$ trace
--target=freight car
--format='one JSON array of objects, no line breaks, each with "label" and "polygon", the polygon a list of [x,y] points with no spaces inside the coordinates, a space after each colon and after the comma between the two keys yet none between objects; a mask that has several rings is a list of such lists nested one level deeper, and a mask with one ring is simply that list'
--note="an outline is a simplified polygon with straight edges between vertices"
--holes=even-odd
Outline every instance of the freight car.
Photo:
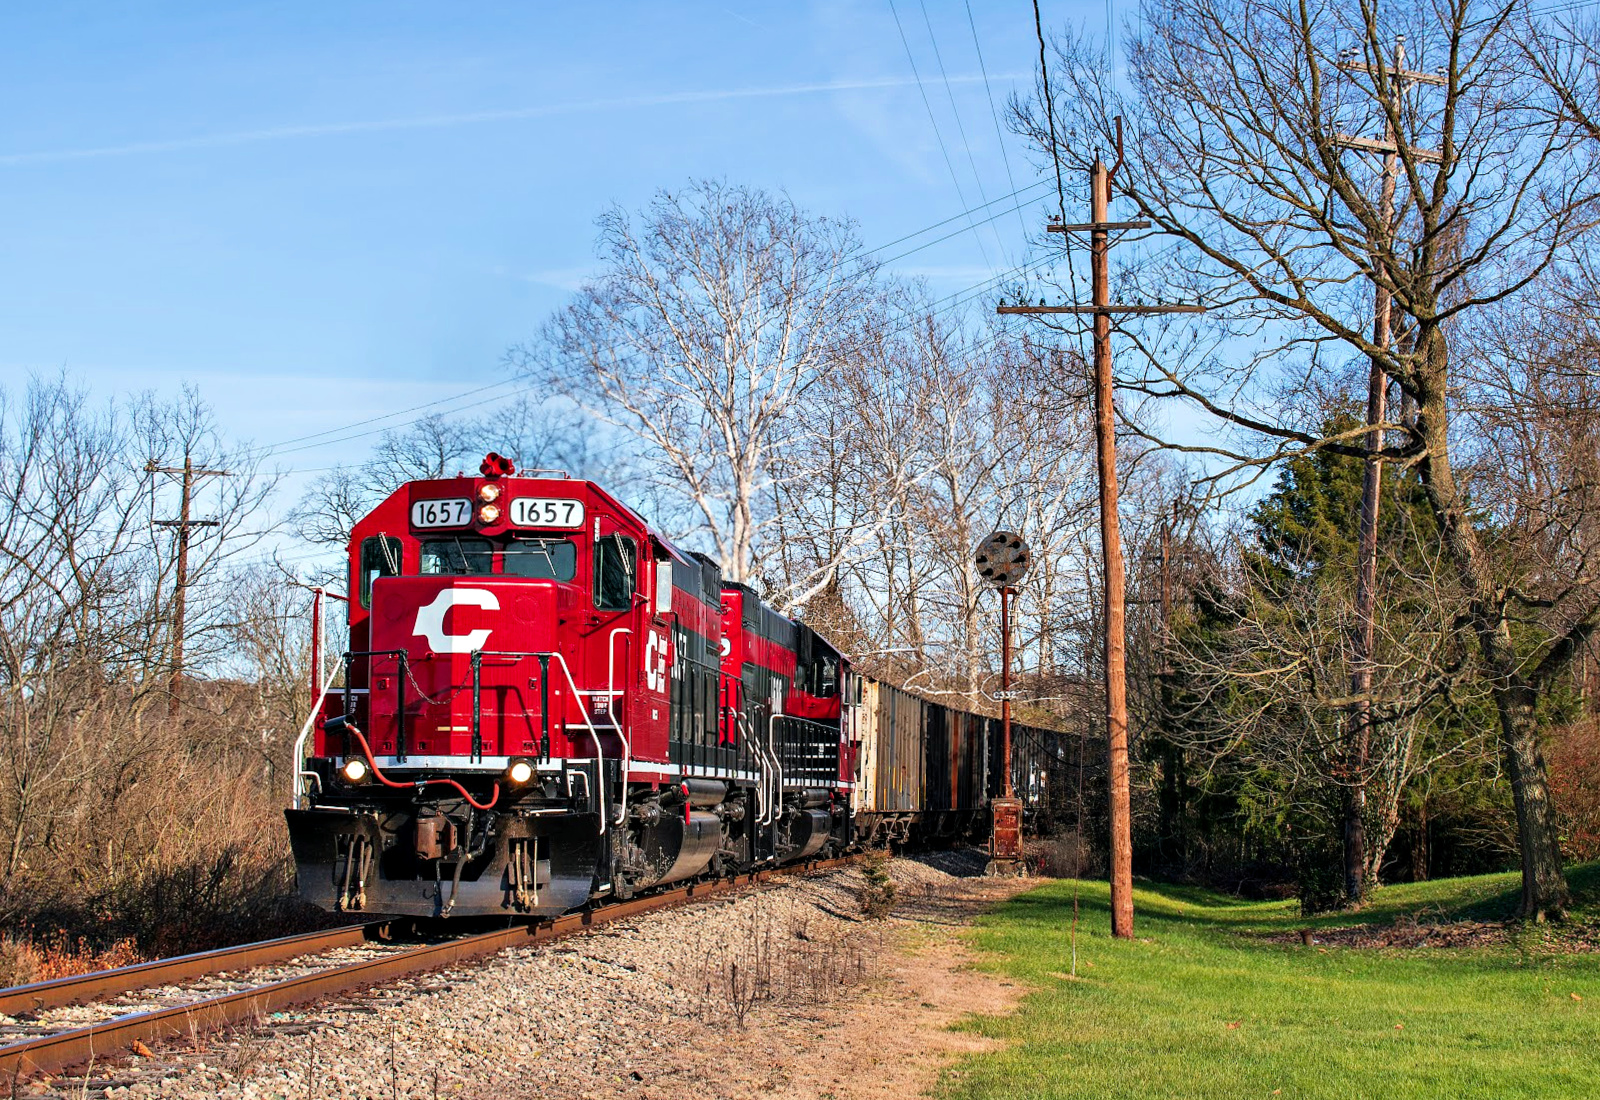
[{"label": "freight car", "polygon": [[[860,679],[858,705],[844,709],[848,742],[858,747],[852,807],[855,838],[861,845],[949,843],[982,835],[988,828],[989,801],[1003,793],[1003,740],[1000,720],[933,701],[878,680]],[[1036,830],[1044,828],[1064,808],[1057,793],[1065,794],[1067,770],[1078,766],[1071,753],[1082,746],[1068,745],[1057,731],[1012,722],[1012,775],[1015,792],[1022,800],[1027,823]]]},{"label": "freight car", "polygon": [[[478,475],[404,484],[355,525],[349,546],[348,644],[296,744],[297,775],[287,820],[301,897],[326,909],[402,915],[555,915],[607,896],[622,898],[652,886],[839,852],[860,844],[957,837],[981,827],[988,799],[1001,790],[997,723],[862,678],[824,636],[765,605],[750,587],[725,581],[715,561],[683,549],[598,485],[560,475],[518,476],[511,461],[490,453]],[[1016,727],[1016,789],[1037,808],[1048,798],[1052,734]]]}]

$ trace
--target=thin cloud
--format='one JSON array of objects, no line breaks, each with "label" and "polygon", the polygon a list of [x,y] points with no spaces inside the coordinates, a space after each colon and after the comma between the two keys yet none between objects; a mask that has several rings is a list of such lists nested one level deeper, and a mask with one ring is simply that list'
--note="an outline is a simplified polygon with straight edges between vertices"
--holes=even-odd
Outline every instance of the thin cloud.
[{"label": "thin cloud", "polygon": [[[431,129],[533,119],[580,113],[842,92],[892,89],[912,85],[915,80],[901,76],[745,88],[661,93],[500,110],[324,124],[285,126],[182,138],[83,148],[0,154],[0,166],[21,166],[223,147],[306,138],[392,131]],[[982,75],[962,74],[949,77],[951,84],[983,83]],[[1028,74],[996,74],[994,80],[1019,79]]]}]

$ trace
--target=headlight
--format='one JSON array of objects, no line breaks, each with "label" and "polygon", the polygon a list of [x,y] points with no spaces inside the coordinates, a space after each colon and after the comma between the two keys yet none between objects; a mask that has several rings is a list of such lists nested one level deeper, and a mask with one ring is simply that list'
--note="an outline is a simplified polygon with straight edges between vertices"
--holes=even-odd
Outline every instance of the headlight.
[{"label": "headlight", "polygon": [[507,769],[507,778],[511,784],[520,786],[527,783],[533,778],[535,770],[532,764],[525,760],[514,760]]},{"label": "headlight", "polygon": [[498,484],[488,483],[481,486],[478,491],[479,500],[485,503],[490,503],[495,501],[501,496],[501,488]]},{"label": "headlight", "polygon": [[352,784],[359,783],[365,780],[369,771],[367,764],[359,758],[347,759],[340,772],[346,780]]},{"label": "headlight", "polygon": [[501,512],[498,506],[491,503],[483,505],[478,511],[478,517],[481,523],[486,524],[491,524],[499,519]]}]

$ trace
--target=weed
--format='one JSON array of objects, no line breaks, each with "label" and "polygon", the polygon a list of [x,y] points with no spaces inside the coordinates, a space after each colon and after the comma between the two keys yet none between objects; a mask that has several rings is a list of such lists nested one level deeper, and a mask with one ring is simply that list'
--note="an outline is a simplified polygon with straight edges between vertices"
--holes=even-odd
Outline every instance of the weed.
[{"label": "weed", "polygon": [[863,864],[863,883],[858,895],[862,913],[869,919],[880,920],[886,917],[892,909],[896,900],[897,888],[889,876],[884,857],[873,857]]}]

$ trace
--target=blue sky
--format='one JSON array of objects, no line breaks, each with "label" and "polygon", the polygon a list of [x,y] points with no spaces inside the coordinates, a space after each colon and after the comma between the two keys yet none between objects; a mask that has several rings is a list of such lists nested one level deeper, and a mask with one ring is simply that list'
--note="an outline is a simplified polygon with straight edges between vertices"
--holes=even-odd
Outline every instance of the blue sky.
[{"label": "blue sky", "polygon": [[[637,208],[655,189],[705,175],[785,191],[814,212],[855,217],[870,248],[1042,179],[1034,156],[990,112],[1016,90],[1029,92],[1037,57],[1031,3],[894,0],[776,4],[212,3],[6,5],[0,15],[0,381],[13,389],[31,372],[64,369],[102,393],[197,383],[231,434],[265,445],[445,397],[499,380],[504,348],[527,336],[593,266],[594,217],[611,201]],[[947,295],[1021,262],[1048,190],[1034,185],[1030,209],[898,260],[892,267]],[[281,464],[304,472],[364,457],[371,438],[282,453]],[[1105,26],[1103,5],[1044,3],[1046,26]],[[896,10],[924,87],[919,91],[895,18]],[[959,222],[889,251],[889,255],[958,228]]]}]

